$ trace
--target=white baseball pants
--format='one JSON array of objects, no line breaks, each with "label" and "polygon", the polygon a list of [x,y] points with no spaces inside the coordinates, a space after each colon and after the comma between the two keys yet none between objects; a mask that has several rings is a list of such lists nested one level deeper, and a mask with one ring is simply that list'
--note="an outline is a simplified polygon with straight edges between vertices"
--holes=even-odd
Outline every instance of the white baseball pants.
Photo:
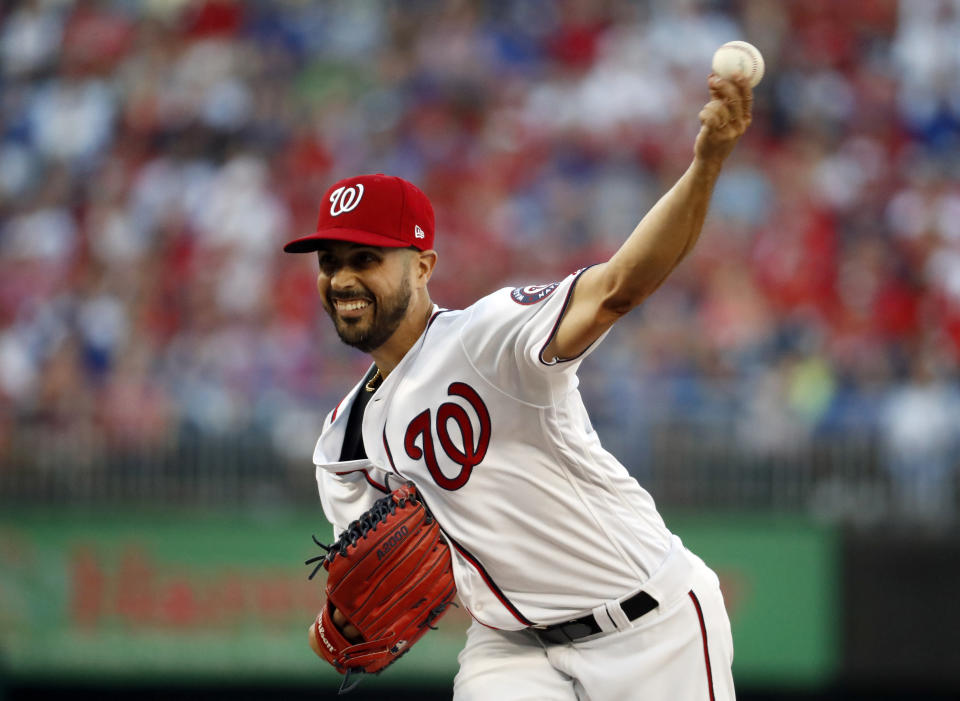
[{"label": "white baseball pants", "polygon": [[[674,572],[660,581],[668,581],[672,591],[649,591],[661,604],[624,628],[563,644],[545,644],[527,631],[512,632],[490,629],[476,622],[468,629],[466,646],[459,655],[460,669],[454,681],[454,701],[732,701],[735,697],[732,673],[733,645],[730,627],[716,575],[700,559],[681,545],[679,552],[664,565]],[[650,580],[658,580],[659,570]]]}]

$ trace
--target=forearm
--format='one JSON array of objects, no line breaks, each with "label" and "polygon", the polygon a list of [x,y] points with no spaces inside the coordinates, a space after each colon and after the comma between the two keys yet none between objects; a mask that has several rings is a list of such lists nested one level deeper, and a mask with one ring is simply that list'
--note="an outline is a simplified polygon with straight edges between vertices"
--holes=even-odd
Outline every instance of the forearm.
[{"label": "forearm", "polygon": [[607,300],[605,305],[612,309],[626,311],[640,303],[656,289],[692,249],[698,239],[703,226],[713,190],[722,165],[721,161],[695,158],[687,170],[667,193],[646,214],[618,251],[611,257],[603,272]]},{"label": "forearm", "polygon": [[646,215],[611,259],[584,272],[551,342],[543,352],[543,358],[572,358],[584,351],[620,318],[656,290],[694,246],[702,229],[713,190],[722,165],[751,121],[752,94],[745,79],[730,81],[711,76],[708,80],[712,99],[700,112],[701,128],[694,146],[695,160],[676,183]]}]

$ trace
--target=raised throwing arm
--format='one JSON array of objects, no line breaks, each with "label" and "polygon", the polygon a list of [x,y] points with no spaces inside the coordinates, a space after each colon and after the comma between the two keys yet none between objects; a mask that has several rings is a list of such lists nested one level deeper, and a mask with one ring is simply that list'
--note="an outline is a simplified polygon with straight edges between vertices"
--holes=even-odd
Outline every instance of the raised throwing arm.
[{"label": "raised throwing arm", "polygon": [[575,292],[553,339],[543,352],[544,361],[575,357],[596,340],[621,317],[653,293],[693,247],[699,237],[714,186],[724,162],[751,122],[752,91],[745,79],[730,80],[711,75],[708,80],[711,99],[700,112],[701,128],[696,139],[693,162],[675,184],[643,218],[621,247],[608,261],[587,270],[578,282]]}]

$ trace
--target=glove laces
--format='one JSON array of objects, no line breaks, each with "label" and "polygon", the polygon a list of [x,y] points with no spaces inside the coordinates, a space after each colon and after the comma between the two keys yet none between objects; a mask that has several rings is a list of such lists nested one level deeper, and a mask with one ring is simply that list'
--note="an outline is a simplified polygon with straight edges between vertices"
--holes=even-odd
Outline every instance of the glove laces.
[{"label": "glove laces", "polygon": [[[370,532],[374,532],[379,524],[385,521],[387,517],[395,513],[397,508],[403,508],[408,501],[417,501],[416,495],[412,496],[401,496],[397,499],[391,494],[377,500],[365,514],[350,524],[333,544],[328,546],[320,542],[315,535],[311,537],[314,543],[325,551],[325,555],[320,555],[306,560],[304,564],[308,565],[316,563],[308,578],[312,580],[321,567],[332,562],[338,553],[345,558],[348,554],[348,548],[356,545],[361,538],[366,539]],[[429,521],[433,517],[428,513],[426,517]]]}]

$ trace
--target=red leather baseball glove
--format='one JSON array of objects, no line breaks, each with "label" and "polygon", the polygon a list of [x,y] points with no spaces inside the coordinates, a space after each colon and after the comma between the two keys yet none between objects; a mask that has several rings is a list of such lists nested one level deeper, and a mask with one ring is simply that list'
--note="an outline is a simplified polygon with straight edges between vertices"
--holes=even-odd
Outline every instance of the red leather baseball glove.
[{"label": "red leather baseball glove", "polygon": [[[351,675],[361,672],[378,673],[394,662],[421,638],[452,602],[456,592],[449,549],[440,532],[437,522],[425,507],[414,486],[407,484],[375,502],[369,510],[347,528],[331,547],[319,545],[328,550],[327,554],[307,560],[306,564],[317,563],[309,578],[314,577],[321,567],[327,570],[326,603],[310,629],[310,643],[315,652],[345,675],[340,694],[352,690],[360,680],[350,684]],[[340,613],[359,633],[359,639],[350,640],[333,623],[333,610]]]}]

